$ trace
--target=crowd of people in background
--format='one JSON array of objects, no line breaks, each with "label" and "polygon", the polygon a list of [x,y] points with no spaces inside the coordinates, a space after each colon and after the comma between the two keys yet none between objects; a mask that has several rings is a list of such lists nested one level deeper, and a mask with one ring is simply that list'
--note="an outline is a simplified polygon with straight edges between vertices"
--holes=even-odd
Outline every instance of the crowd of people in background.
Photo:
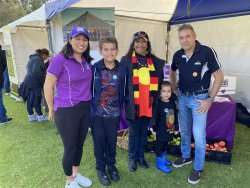
[{"label": "crowd of people in background", "polygon": [[[116,150],[117,134],[122,111],[124,107],[129,125],[128,152],[128,168],[133,174],[137,169],[137,164],[145,170],[149,166],[144,156],[149,127],[152,127],[156,138],[156,158],[155,167],[164,173],[172,173],[172,167],[178,168],[191,163],[191,135],[195,142],[195,152],[194,165],[187,181],[192,184],[196,184],[200,181],[204,168],[206,144],[206,120],[208,111],[223,81],[223,72],[215,51],[211,48],[201,44],[196,39],[195,31],[191,25],[184,24],[178,28],[178,36],[181,49],[174,54],[170,70],[169,81],[164,81],[163,67],[168,63],[153,54],[149,35],[144,31],[139,31],[134,34],[127,53],[122,57],[120,63],[116,58],[119,51],[117,40],[113,37],[107,37],[99,39],[99,51],[103,58],[92,66],[91,62],[93,59],[90,55],[89,33],[87,29],[79,26],[72,28],[69,34],[67,43],[60,52],[49,61],[50,55],[48,49],[39,49],[29,57],[26,76],[19,89],[19,94],[27,104],[28,121],[54,121],[63,143],[64,149],[62,160],[62,165],[66,179],[65,188],[71,188],[88,187],[92,185],[92,181],[80,173],[80,167],[85,140],[90,126],[94,147],[95,165],[98,178],[101,184],[108,186],[113,181],[120,181],[119,171],[116,166]],[[166,144],[177,134],[182,135],[181,149],[182,157],[173,162],[167,160]],[[13,119],[7,117],[2,98],[3,76],[6,66],[6,60],[1,50],[0,83],[0,124]],[[41,106],[41,101],[43,97],[43,87],[48,109],[48,117],[43,113]],[[216,79],[209,91],[211,75]],[[179,73],[178,88],[177,87],[177,69]],[[35,108],[36,115],[32,109]],[[11,92],[7,89],[6,93]]]}]

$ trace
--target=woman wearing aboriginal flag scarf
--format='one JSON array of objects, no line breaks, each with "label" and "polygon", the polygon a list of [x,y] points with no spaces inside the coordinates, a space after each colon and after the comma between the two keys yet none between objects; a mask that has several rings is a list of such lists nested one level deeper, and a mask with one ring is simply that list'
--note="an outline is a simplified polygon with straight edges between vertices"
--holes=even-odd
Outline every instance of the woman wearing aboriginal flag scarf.
[{"label": "woman wearing aboriginal flag scarf", "polygon": [[154,118],[154,113],[156,105],[159,95],[158,87],[163,80],[163,68],[165,61],[158,58],[152,54],[151,49],[151,44],[148,36],[146,32],[140,31],[133,35],[133,40],[131,44],[127,54],[121,59],[121,63],[124,63],[128,73],[126,82],[125,97],[125,101],[126,117],[129,121],[129,168],[131,172],[136,171],[137,167],[137,161],[142,168],[149,168],[144,158],[144,154],[145,146],[147,140],[147,136],[148,126],[153,124]]}]

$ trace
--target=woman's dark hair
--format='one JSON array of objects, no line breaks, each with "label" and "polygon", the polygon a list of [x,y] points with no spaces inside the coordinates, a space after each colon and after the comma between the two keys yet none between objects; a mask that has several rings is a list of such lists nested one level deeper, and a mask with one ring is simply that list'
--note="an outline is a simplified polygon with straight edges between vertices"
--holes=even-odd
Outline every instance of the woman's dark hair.
[{"label": "woman's dark hair", "polygon": [[[67,60],[73,53],[72,45],[69,43],[69,40],[66,45],[62,48],[61,52],[64,56]],[[92,63],[90,62],[94,59],[90,56],[90,49],[89,40],[88,42],[88,46],[86,50],[82,55],[85,59],[87,62],[88,63]]]},{"label": "woman's dark hair", "polygon": [[[147,57],[151,57],[153,55],[152,52],[151,43],[148,39],[147,44]],[[132,56],[132,52],[134,51],[134,46],[135,40],[133,40],[130,45],[129,49],[126,55],[128,56]]]},{"label": "woman's dark hair", "polygon": [[41,48],[43,49],[37,49],[36,52],[37,53],[41,56],[42,55],[50,56],[49,55],[49,50],[45,48]]}]

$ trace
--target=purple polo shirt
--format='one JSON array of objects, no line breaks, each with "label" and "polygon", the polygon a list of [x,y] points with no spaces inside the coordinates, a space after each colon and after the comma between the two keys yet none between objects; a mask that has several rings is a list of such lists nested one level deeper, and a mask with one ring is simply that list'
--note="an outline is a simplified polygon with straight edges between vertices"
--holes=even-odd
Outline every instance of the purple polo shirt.
[{"label": "purple polo shirt", "polygon": [[54,98],[54,110],[56,111],[58,107],[70,107],[75,105],[82,101],[88,101],[92,98],[91,91],[91,86],[92,76],[91,65],[87,64],[86,60],[82,57],[82,64],[78,63],[72,55],[67,59],[61,54],[57,54],[52,60],[47,70],[47,72],[53,75],[57,78],[56,87],[56,92]]}]

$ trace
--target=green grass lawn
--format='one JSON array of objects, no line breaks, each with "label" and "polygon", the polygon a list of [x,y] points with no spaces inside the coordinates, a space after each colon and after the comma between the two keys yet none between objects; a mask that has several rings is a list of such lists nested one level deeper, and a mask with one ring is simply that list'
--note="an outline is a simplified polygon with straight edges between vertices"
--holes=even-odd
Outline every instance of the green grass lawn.
[{"label": "green grass lawn", "polygon": [[[65,179],[61,164],[61,160],[63,149],[60,137],[57,133],[53,123],[33,123],[27,122],[27,115],[24,103],[18,103],[9,97],[4,97],[4,101],[8,116],[13,118],[12,122],[0,126],[0,188],[19,188],[23,187],[30,188],[62,188],[65,184]],[[187,179],[193,166],[191,164],[180,169],[173,169],[172,174],[164,174],[155,168],[155,155],[147,152],[146,159],[150,165],[149,169],[144,170],[139,167],[135,173],[131,173],[128,168],[128,162],[127,151],[117,148],[117,167],[120,173],[121,181],[113,183],[109,187],[133,188],[132,187],[217,187],[236,187],[241,188],[250,186],[250,129],[243,125],[236,124],[235,145],[233,150],[232,161],[232,165],[226,165],[208,162],[205,163],[205,170],[201,182],[197,185],[193,186],[187,183]],[[93,182],[92,187],[104,187],[98,181],[96,176],[94,155],[93,154],[93,142],[89,134],[85,143],[83,157],[81,164],[81,168],[80,172],[90,178]],[[171,160],[175,160],[175,157],[170,157]]]}]

